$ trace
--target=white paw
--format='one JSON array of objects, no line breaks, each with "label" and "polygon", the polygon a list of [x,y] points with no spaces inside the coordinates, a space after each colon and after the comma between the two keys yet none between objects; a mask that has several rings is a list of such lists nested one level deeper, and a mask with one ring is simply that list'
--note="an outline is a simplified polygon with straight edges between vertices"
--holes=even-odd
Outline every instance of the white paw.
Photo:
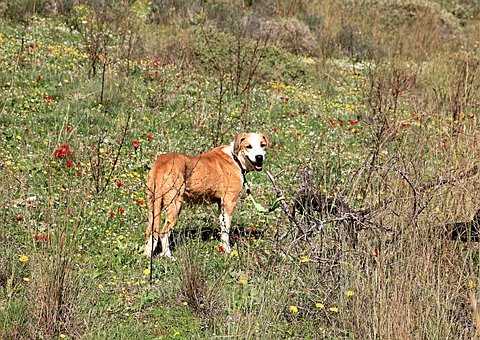
[{"label": "white paw", "polygon": [[165,257],[173,261],[176,261],[175,257],[172,254],[169,248],[166,252],[162,252],[158,255],[161,257]]},{"label": "white paw", "polygon": [[231,253],[231,248],[229,244],[227,243],[222,243],[222,246],[225,253],[227,254]]}]

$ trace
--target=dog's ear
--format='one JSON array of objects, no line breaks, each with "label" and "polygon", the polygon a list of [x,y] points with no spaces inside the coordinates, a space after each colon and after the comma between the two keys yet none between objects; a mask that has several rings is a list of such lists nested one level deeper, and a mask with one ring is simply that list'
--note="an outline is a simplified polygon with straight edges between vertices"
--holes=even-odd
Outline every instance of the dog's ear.
[{"label": "dog's ear", "polygon": [[268,138],[263,134],[261,136],[261,144],[264,144],[266,148],[270,147],[270,142]]},{"label": "dog's ear", "polygon": [[236,135],[234,141],[234,150],[233,150],[235,154],[239,154],[238,153],[240,150],[241,143],[246,139],[247,135],[246,133],[240,133]]}]

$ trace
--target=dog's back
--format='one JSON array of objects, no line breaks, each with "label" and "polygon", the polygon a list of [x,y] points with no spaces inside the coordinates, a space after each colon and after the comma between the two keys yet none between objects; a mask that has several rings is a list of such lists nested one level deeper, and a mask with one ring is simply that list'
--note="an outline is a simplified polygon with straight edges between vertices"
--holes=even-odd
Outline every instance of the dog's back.
[{"label": "dog's back", "polygon": [[154,197],[152,192],[155,192],[155,200],[166,195],[171,196],[175,194],[191,199],[203,198],[211,200],[220,199],[232,192],[240,192],[242,187],[242,179],[236,165],[233,161],[222,149],[228,146],[221,146],[208,151],[197,156],[190,156],[178,153],[170,153],[159,155],[150,171],[148,178],[148,184],[149,200],[151,203]]},{"label": "dog's back", "polygon": [[160,199],[170,191],[174,191],[182,196],[185,185],[186,179],[187,166],[191,157],[178,153],[168,153],[159,155],[149,173],[147,182],[148,188],[148,201],[153,204],[154,200]]}]

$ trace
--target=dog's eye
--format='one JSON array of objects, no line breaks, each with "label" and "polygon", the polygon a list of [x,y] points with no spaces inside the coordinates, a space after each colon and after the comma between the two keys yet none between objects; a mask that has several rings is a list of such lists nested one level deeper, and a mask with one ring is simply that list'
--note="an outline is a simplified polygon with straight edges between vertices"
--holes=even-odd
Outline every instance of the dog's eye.
[{"label": "dog's eye", "polygon": [[246,148],[248,149],[252,149],[252,145],[247,145]]},{"label": "dog's eye", "polygon": [[262,143],[260,146],[263,148],[267,147],[266,146],[266,144]]}]

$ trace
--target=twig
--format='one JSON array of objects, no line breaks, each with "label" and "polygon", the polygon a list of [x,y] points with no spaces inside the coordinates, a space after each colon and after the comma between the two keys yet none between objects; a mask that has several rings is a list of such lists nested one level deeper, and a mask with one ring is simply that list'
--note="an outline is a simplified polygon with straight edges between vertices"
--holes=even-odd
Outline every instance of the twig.
[{"label": "twig", "polygon": [[103,104],[104,98],[105,81],[105,77],[107,65],[108,62],[107,59],[108,58],[106,52],[105,53],[103,62],[102,77],[101,86],[100,103]]},{"label": "twig", "polygon": [[[285,200],[279,198],[284,197],[282,190],[278,188],[275,182],[275,180],[272,174],[268,171],[266,171],[266,173],[268,177],[272,184],[273,188],[281,207],[291,224],[292,224],[300,231],[302,235],[306,235],[303,229],[291,212]],[[286,236],[284,234],[284,236],[282,238]]]},{"label": "twig", "polygon": [[400,175],[407,183],[411,189],[413,193],[413,200],[412,215],[411,222],[415,222],[415,225],[417,225],[417,219],[416,219],[419,213],[418,208],[418,192],[417,190],[411,181],[405,173],[398,169],[397,170]]},{"label": "twig", "polygon": [[435,181],[422,185],[418,190],[422,192],[425,191],[445,185],[455,183],[464,179],[467,179],[476,176],[480,171],[479,165],[475,165],[469,169],[465,171],[460,173],[458,176],[454,177],[440,177]]},{"label": "twig", "polygon": [[109,184],[116,167],[117,163],[118,163],[121,151],[125,143],[125,141],[129,126],[131,118],[131,113],[129,110],[126,123],[122,132],[121,140],[119,145],[117,151],[115,158],[109,173],[106,179],[103,187],[100,192],[100,193],[104,191],[107,187]]},{"label": "twig", "polygon": [[153,197],[152,204],[152,215],[151,232],[150,237],[151,245],[150,254],[149,265],[150,269],[149,278],[149,284],[152,285],[153,279],[153,254],[155,249],[154,248],[154,231],[155,219],[155,215],[156,185],[156,181],[154,181],[154,184],[152,196]]}]

